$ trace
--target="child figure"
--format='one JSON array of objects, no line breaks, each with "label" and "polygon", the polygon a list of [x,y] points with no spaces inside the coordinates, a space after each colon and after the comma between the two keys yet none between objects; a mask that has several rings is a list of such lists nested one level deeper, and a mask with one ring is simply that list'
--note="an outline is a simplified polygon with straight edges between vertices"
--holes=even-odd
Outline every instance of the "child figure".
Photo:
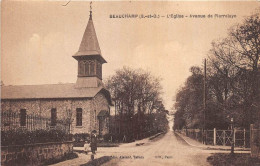
[{"label": "child figure", "polygon": [[84,147],[84,151],[87,155],[89,151],[90,153],[90,141],[88,139],[87,141],[85,141]]}]

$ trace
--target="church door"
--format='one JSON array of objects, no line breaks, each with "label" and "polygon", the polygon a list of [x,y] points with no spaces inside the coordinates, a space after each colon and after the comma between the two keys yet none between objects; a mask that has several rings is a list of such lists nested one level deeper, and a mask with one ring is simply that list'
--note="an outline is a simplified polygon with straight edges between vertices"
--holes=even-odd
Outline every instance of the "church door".
[{"label": "church door", "polygon": [[99,117],[99,135],[102,135],[103,127],[103,117]]}]

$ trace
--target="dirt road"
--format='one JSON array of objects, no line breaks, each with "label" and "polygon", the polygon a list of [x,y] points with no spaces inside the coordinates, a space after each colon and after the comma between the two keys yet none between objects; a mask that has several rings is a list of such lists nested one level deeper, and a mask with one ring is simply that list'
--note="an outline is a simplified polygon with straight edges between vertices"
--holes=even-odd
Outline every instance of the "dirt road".
[{"label": "dirt road", "polygon": [[[153,140],[145,139],[141,140],[131,143],[123,144],[118,147],[102,148],[98,148],[95,158],[99,158],[103,156],[112,156],[112,160],[102,165],[104,166],[155,166],[160,165],[167,166],[208,166],[209,164],[206,160],[210,153],[218,152],[213,150],[208,150],[188,145],[180,136],[176,135],[171,129],[165,135],[161,135]],[[86,155],[87,154],[80,153],[78,158],[58,163],[52,166],[62,166],[66,165],[75,166],[85,164],[90,161],[90,154]],[[169,120],[169,126],[172,126],[172,120]],[[135,145],[141,143],[145,143],[139,147]]]},{"label": "dirt road", "polygon": [[[102,165],[109,166],[155,166],[160,165],[167,166],[208,166],[207,157],[212,153],[229,153],[229,151],[215,150],[205,148],[208,146],[196,146],[188,144],[179,136],[170,129],[167,134],[159,136],[153,140],[145,139],[141,140],[131,143],[123,144],[118,147],[102,148],[98,148],[95,158],[99,158],[103,156],[112,156],[112,160]],[[85,164],[91,160],[90,154],[79,153],[79,158],[73,159],[58,163],[52,166],[62,166],[66,165],[73,166],[77,166]],[[169,126],[172,126],[172,120],[169,120]],[[145,143],[139,147],[135,145],[141,143]],[[77,148],[79,150],[83,150],[83,147]]]},{"label": "dirt road", "polygon": [[152,166],[162,165],[177,166],[205,166],[209,165],[205,159],[210,155],[210,151],[206,151],[195,147],[190,146],[181,138],[173,133],[173,131],[170,131],[160,139],[156,141],[151,141],[145,140],[143,141],[145,144],[141,146],[137,146],[133,143],[120,146],[119,148],[115,148],[108,150],[103,149],[103,153],[106,153],[106,155],[111,155],[114,159],[107,163],[102,165],[107,165],[112,166],[110,165],[131,166],[143,166],[147,165]]}]

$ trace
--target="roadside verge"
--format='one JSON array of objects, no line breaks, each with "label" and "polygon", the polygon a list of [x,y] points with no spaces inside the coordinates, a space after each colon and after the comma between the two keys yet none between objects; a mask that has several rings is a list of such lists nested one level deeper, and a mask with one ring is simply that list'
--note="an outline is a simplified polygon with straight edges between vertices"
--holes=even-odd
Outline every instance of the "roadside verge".
[{"label": "roadside verge", "polygon": [[[222,146],[216,145],[218,146],[209,145],[205,145],[184,135],[180,133],[176,132],[174,133],[176,134],[180,137],[188,144],[193,147],[199,148],[205,150],[214,150],[229,151],[231,147],[229,146]],[[245,148],[235,147],[235,151],[237,151],[245,153],[245,152],[250,153],[250,148]]]}]

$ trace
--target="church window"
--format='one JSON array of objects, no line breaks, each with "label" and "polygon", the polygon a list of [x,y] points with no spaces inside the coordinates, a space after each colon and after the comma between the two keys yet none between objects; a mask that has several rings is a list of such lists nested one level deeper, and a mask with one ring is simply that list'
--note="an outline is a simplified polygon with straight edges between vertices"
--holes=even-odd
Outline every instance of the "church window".
[{"label": "church window", "polygon": [[51,111],[51,126],[55,126],[56,125],[57,117],[57,112],[56,108],[52,108]]},{"label": "church window", "polygon": [[83,75],[84,73],[84,63],[85,62],[81,61],[79,63],[79,75]]},{"label": "church window", "polygon": [[97,66],[97,74],[100,78],[101,76],[101,65],[98,61]]},{"label": "church window", "polygon": [[26,109],[21,109],[20,112],[20,126],[26,126]]},{"label": "church window", "polygon": [[87,62],[89,61],[85,62],[85,75],[88,76],[89,74],[89,62]]},{"label": "church window", "polygon": [[90,74],[91,76],[95,75],[95,62],[93,61],[91,61],[90,66]]},{"label": "church window", "polygon": [[76,126],[82,126],[82,108],[77,108],[76,111]]}]

